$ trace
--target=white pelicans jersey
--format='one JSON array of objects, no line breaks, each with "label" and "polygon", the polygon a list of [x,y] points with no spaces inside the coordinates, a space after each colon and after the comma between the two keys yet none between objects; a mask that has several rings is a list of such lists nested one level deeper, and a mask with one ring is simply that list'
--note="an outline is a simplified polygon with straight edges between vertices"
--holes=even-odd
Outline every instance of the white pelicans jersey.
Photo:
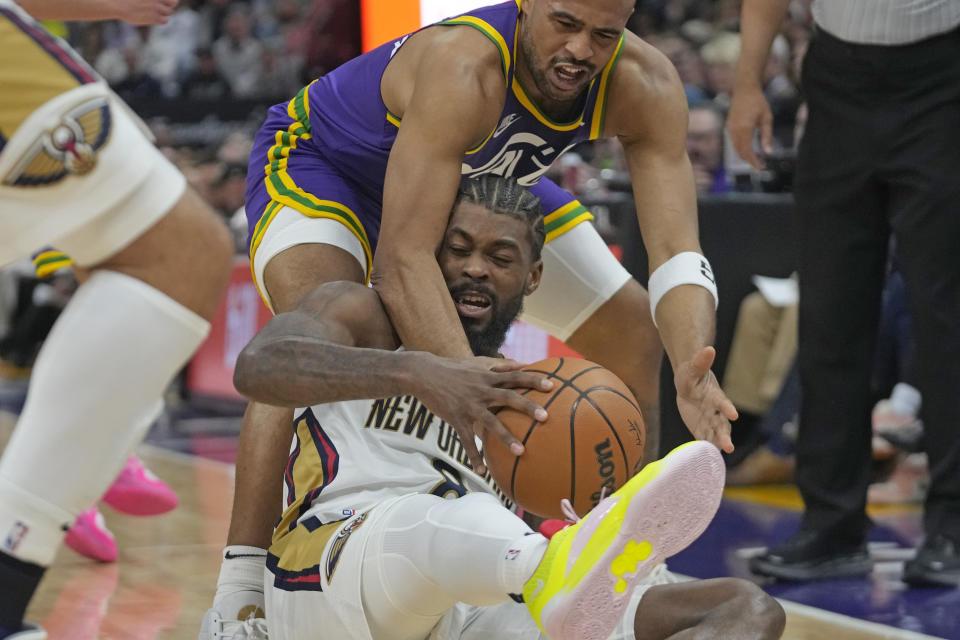
[{"label": "white pelicans jersey", "polygon": [[284,513],[273,536],[275,544],[305,518],[317,518],[310,523],[315,526],[345,519],[386,499],[412,493],[430,493],[446,498],[456,498],[471,492],[486,492],[495,495],[509,509],[515,506],[496,485],[488,472],[482,477],[473,471],[461,442],[454,429],[413,396],[397,396],[383,399],[345,401],[312,406],[295,412],[293,442],[284,475]]}]

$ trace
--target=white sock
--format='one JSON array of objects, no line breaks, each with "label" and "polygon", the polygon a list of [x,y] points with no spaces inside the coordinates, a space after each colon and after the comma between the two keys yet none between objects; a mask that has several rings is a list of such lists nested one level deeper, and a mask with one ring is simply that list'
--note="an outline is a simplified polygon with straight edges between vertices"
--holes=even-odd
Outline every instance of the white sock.
[{"label": "white sock", "polygon": [[920,391],[911,385],[902,382],[896,384],[893,389],[890,398],[890,403],[892,410],[898,414],[911,417],[915,417],[919,414],[922,398]]},{"label": "white sock", "polygon": [[257,617],[264,617],[264,575],[267,552],[260,548],[238,545],[232,545],[225,547],[213,605],[226,620],[244,620],[250,616]]},{"label": "white sock", "polygon": [[64,532],[77,515],[99,499],[116,476],[133,446],[141,439],[162,393],[208,332],[209,324],[190,310],[140,280],[119,273],[100,270],[78,289],[46,340],[34,367],[24,409],[0,463],[0,550],[24,561],[45,566],[51,563]]}]

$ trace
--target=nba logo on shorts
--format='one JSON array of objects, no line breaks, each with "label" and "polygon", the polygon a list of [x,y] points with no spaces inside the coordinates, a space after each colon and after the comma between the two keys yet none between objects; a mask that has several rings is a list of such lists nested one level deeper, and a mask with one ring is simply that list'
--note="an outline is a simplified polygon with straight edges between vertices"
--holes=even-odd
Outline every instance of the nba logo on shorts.
[{"label": "nba logo on shorts", "polygon": [[4,542],[4,548],[11,552],[16,551],[19,546],[29,531],[29,526],[18,520],[11,528]]}]

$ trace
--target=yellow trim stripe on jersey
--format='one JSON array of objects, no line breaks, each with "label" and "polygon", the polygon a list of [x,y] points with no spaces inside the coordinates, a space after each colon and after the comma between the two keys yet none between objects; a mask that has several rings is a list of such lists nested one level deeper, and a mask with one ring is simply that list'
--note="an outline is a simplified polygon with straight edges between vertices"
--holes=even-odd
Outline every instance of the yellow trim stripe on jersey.
[{"label": "yellow trim stripe on jersey", "polygon": [[491,138],[495,132],[497,128],[498,124],[494,126],[494,127],[482,142],[474,148],[465,152],[465,155],[470,155],[475,153],[481,150],[484,146]]},{"label": "yellow trim stripe on jersey", "polygon": [[528,96],[515,74],[512,81],[512,91],[519,102],[539,121],[552,129],[559,131],[570,131],[579,127],[583,119],[583,113],[574,121],[569,123],[557,123],[553,121],[543,113],[539,108]]},{"label": "yellow trim stripe on jersey", "polygon": [[471,26],[479,30],[491,40],[499,48],[505,79],[509,77],[510,61],[510,52],[506,43],[502,35],[493,27],[485,21],[474,16],[467,15],[437,23],[441,25],[464,25]]},{"label": "yellow trim stripe on jersey", "polygon": [[544,224],[546,233],[545,242],[550,242],[579,224],[595,218],[579,201],[574,200],[549,214],[544,219]]},{"label": "yellow trim stripe on jersey", "polygon": [[[441,25],[465,25],[475,28],[488,37],[497,47],[500,53],[505,81],[509,76],[510,67],[512,63],[511,53],[504,38],[492,25],[477,17],[467,15],[437,23]],[[475,147],[465,152],[466,156],[479,152],[491,138],[496,130],[496,124],[486,138]],[[395,123],[390,116],[396,117],[388,111],[387,119],[399,128],[399,118]],[[514,49],[516,44],[516,33],[514,43]],[[517,2],[519,10],[519,0]]]},{"label": "yellow trim stripe on jersey", "polygon": [[386,120],[392,124],[396,127],[399,128],[401,121],[401,119],[388,110],[386,112]]},{"label": "yellow trim stripe on jersey", "polygon": [[600,84],[594,110],[590,134],[590,139],[596,139],[602,136],[605,117],[607,95],[607,91],[609,84],[609,78],[612,70],[622,52],[624,44],[624,37],[622,34],[618,45],[613,55],[602,72],[600,79]]},{"label": "yellow trim stripe on jersey", "polygon": [[41,252],[33,258],[37,278],[44,278],[61,269],[73,265],[72,258],[62,252],[55,250],[50,250]]}]

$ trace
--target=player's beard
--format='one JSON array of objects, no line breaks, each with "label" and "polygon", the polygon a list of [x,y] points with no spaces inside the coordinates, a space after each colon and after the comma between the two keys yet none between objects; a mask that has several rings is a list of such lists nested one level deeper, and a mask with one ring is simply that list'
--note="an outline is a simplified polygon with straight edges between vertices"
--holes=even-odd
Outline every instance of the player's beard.
[{"label": "player's beard", "polygon": [[467,338],[473,353],[478,356],[486,356],[495,357],[504,342],[506,334],[514,320],[522,310],[524,294],[523,293],[505,301],[501,307],[495,300],[489,324],[481,329],[474,328],[471,323],[460,318]]}]

